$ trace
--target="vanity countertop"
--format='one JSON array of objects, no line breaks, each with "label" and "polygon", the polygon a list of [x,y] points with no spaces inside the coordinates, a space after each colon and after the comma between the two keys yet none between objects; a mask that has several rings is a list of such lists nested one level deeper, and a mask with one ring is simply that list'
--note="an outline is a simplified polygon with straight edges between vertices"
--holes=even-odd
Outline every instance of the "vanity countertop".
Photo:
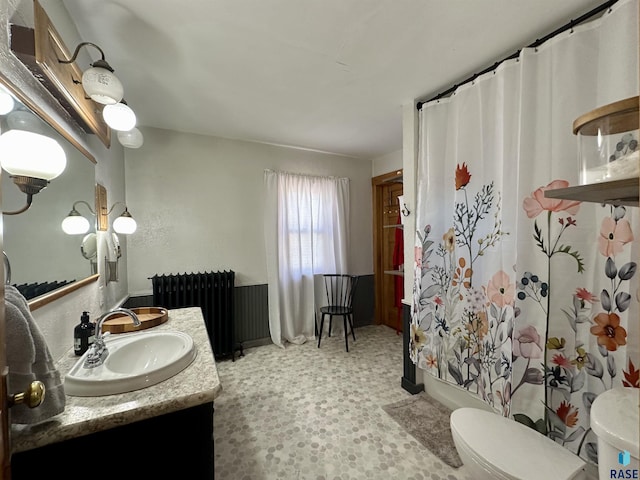
[{"label": "vanity countertop", "polygon": [[[65,410],[60,414],[40,423],[32,425],[12,425],[12,452],[24,451],[153,417],[173,412],[213,401],[222,390],[207,332],[200,308],[169,309],[169,318],[166,322],[148,331],[176,330],[188,333],[194,340],[197,350],[197,356],[191,365],[176,375],[158,384],[136,391],[113,395],[93,397],[77,397],[67,396]],[[57,362],[57,367],[62,377],[67,373],[78,359],[72,348]]]}]

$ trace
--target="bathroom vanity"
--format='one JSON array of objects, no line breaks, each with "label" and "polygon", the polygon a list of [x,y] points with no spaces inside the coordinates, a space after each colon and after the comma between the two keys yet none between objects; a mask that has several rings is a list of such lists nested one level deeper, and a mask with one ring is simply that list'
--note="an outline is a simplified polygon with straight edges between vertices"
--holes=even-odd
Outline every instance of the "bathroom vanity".
[{"label": "bathroom vanity", "polygon": [[[168,321],[147,331],[182,331],[193,337],[197,350],[197,357],[189,366],[174,376],[160,383],[143,389],[115,395],[88,397],[67,396],[65,411],[49,420],[30,426],[12,426],[12,479],[17,480],[34,478],[34,470],[43,470],[48,477],[56,473],[63,476],[87,476],[91,478],[168,478],[169,472],[181,472],[180,478],[213,478],[213,402],[222,390],[203,317],[199,308],[170,309]],[[72,349],[56,364],[63,377],[78,359]]]}]

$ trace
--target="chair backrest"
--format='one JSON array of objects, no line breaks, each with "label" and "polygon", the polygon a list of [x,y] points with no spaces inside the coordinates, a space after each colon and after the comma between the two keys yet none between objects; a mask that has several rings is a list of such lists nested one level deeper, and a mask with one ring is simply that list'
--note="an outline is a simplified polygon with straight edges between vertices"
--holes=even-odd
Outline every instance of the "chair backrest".
[{"label": "chair backrest", "polygon": [[357,284],[358,278],[357,276],[344,274],[323,274],[328,304],[330,306],[335,306],[351,308],[352,306],[353,295]]}]

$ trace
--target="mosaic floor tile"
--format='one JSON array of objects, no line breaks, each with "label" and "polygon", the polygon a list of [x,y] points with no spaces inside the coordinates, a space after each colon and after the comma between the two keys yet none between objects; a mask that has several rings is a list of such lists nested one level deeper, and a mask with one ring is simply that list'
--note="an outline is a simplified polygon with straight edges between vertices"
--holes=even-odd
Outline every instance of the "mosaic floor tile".
[{"label": "mosaic floor tile", "polygon": [[222,361],[217,364],[223,390],[215,402],[214,427],[215,449],[215,479],[220,480],[355,480],[359,479],[428,480],[470,480],[463,467],[454,469],[445,464],[404,430],[382,410],[382,406],[411,396],[399,386],[402,374],[402,337],[386,326],[369,326],[356,329],[357,342],[350,341],[350,351],[345,353],[344,340],[341,336],[323,338],[320,350],[312,341],[300,346],[290,345],[285,349],[272,345],[247,349],[244,356],[234,362]]}]

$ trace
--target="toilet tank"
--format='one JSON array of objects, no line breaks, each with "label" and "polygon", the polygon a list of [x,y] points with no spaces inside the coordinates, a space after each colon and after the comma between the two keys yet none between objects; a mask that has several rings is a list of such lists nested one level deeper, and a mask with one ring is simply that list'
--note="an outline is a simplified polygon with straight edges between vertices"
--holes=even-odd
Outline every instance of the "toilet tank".
[{"label": "toilet tank", "polygon": [[622,387],[609,390],[599,395],[592,404],[590,416],[592,430],[597,435],[599,479],[619,478],[640,478],[638,470],[640,453],[640,389],[628,387]]}]

